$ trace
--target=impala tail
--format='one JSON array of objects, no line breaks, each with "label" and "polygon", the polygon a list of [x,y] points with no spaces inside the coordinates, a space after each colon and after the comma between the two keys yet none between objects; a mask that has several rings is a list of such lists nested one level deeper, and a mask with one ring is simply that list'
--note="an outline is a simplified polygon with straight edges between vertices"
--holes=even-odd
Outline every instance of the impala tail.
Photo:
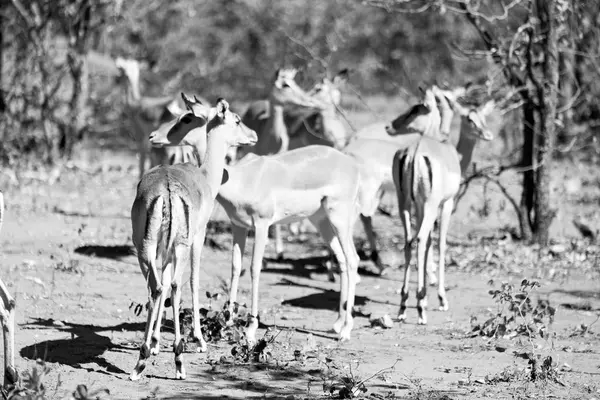
[{"label": "impala tail", "polygon": [[164,265],[172,256],[175,243],[187,242],[189,234],[189,209],[181,197],[171,193],[165,195],[159,195],[152,201],[145,216],[145,227],[142,242],[136,244],[138,248],[140,258],[145,265],[149,266],[157,284],[161,281],[158,272],[156,261],[159,255]]}]

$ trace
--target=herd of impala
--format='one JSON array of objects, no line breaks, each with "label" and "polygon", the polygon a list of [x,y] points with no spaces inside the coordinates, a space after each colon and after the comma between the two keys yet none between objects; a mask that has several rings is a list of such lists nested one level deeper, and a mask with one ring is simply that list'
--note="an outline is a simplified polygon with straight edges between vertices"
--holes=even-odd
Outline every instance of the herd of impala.
[{"label": "herd of impala", "polygon": [[[360,216],[370,247],[370,257],[382,275],[386,268],[379,258],[372,219],[385,192],[395,187],[405,238],[405,268],[398,319],[405,320],[409,285],[411,252],[417,247],[417,307],[419,324],[426,324],[426,300],[427,278],[438,287],[440,310],[449,310],[445,290],[445,254],[448,225],[463,173],[468,167],[477,141],[494,139],[486,123],[486,117],[494,107],[493,99],[478,108],[465,107],[458,102],[466,89],[443,90],[434,85],[426,89],[420,102],[388,124],[378,123],[367,126],[349,136],[340,109],[341,87],[348,78],[345,69],[332,78],[325,77],[307,93],[295,81],[296,69],[280,69],[274,74],[268,98],[251,102],[242,118],[230,110],[227,100],[219,99],[214,106],[196,97],[147,97],[140,94],[140,69],[138,61],[118,58],[115,63],[120,72],[132,129],[139,147],[139,183],[131,212],[132,238],[149,293],[148,314],[143,345],[130,379],[139,379],[150,356],[159,353],[161,321],[168,296],[173,310],[175,337],[173,346],[177,379],[186,378],[182,355],[184,346],[179,323],[182,277],[186,267],[190,265],[194,339],[197,351],[206,352],[207,346],[201,334],[199,293],[201,254],[208,225],[216,200],[230,217],[233,237],[229,306],[232,319],[241,274],[244,250],[248,231],[255,230],[251,264],[251,306],[246,335],[249,344],[255,343],[258,320],[259,279],[270,226],[274,226],[275,250],[279,257],[284,251],[280,225],[308,220],[322,236],[339,265],[340,277],[339,315],[332,327],[342,341],[350,339],[353,322],[352,312],[358,275],[359,258],[353,242],[353,231],[356,221]],[[14,366],[14,302],[0,279],[0,318],[4,328],[5,384],[14,382],[18,376]],[[431,255],[431,234],[439,212],[439,260],[436,266]],[[458,143],[454,147],[449,141],[452,119],[456,113],[461,119]],[[148,155],[152,169],[144,171]],[[333,270],[328,266],[329,279],[334,281]],[[416,221],[414,237],[410,220]]]}]

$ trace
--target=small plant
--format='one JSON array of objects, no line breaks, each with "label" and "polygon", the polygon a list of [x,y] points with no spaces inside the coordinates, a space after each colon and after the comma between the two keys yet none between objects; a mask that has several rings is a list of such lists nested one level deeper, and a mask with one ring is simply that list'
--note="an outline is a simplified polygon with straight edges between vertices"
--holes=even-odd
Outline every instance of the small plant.
[{"label": "small plant", "polygon": [[[8,400],[44,400],[56,398],[56,393],[61,382],[60,378],[54,393],[48,393],[44,380],[51,369],[42,360],[38,359],[35,365],[29,370],[24,372],[23,376],[13,385],[8,388],[1,388],[2,398]],[[87,386],[80,383],[69,399],[74,400],[98,400],[107,399],[110,393],[108,389],[101,389],[92,391],[88,391]]]},{"label": "small plant", "polygon": [[532,305],[531,292],[541,285],[537,282],[523,279],[517,292],[513,284],[503,283],[500,289],[493,289],[488,292],[495,300],[498,306],[498,313],[481,324],[477,324],[477,317],[472,317],[471,322],[473,326],[473,331],[481,335],[489,337],[501,337],[508,338],[523,334],[533,339],[538,335],[544,338],[548,337],[548,330],[554,319],[555,308],[551,306],[548,300],[539,299],[536,306]]},{"label": "small plant", "polygon": [[253,362],[260,362],[264,363],[269,362],[272,358],[272,353],[267,350],[268,346],[274,342],[281,331],[276,335],[269,335],[269,332],[266,332],[263,338],[259,339],[254,346],[250,346],[245,338],[236,342],[232,348],[231,353],[235,360],[242,363]]},{"label": "small plant", "polygon": [[344,375],[340,374],[341,369],[335,364],[331,358],[326,357],[324,362],[327,369],[327,374],[323,378],[323,391],[331,397],[341,399],[347,399],[356,398],[367,393],[368,391],[366,384],[369,380],[382,375],[386,372],[394,369],[399,360],[398,360],[390,367],[386,367],[363,379],[360,379],[359,376],[354,373],[350,364],[349,372]]},{"label": "small plant", "polygon": [[[224,339],[230,342],[238,343],[243,340],[245,336],[244,329],[246,326],[247,312],[245,304],[234,303],[233,314],[229,310],[229,302],[225,302],[221,309],[217,310],[212,310],[212,301],[219,296],[206,292],[207,297],[210,301],[208,308],[201,308],[200,313],[202,332],[204,339],[208,342],[216,342]],[[182,333],[186,337],[191,337],[193,326],[193,317],[191,308],[184,308],[180,313],[180,324]]]}]

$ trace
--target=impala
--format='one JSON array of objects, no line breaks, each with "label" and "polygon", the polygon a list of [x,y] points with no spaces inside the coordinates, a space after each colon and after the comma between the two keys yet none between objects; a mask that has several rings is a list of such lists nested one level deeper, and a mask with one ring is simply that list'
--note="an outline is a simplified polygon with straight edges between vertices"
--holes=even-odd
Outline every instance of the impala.
[{"label": "impala", "polygon": [[224,178],[225,155],[230,146],[253,145],[257,141],[256,133],[242,124],[238,115],[231,113],[227,102],[220,99],[214,109],[196,107],[197,116],[193,119],[186,113],[178,119],[179,123],[195,128],[206,125],[207,146],[206,153],[200,168],[188,163],[154,168],[144,175],[138,185],[136,197],[131,212],[133,243],[137,250],[139,265],[148,285],[149,297],[148,319],[138,361],[130,376],[131,381],[139,379],[146,366],[148,356],[159,353],[160,329],[165,300],[170,289],[174,320],[175,338],[173,345],[177,379],[185,379],[186,375],[182,357],[183,349],[179,320],[182,276],[187,264],[191,264],[191,278],[193,317],[193,337],[199,344],[198,351],[206,351],[206,343],[202,336],[199,317],[199,288],[200,258],[208,222],[221,183]]},{"label": "impala", "polygon": [[[217,199],[227,213],[232,223],[233,239],[232,268],[229,305],[232,311],[236,301],[243,255],[247,234],[250,229],[256,231],[251,266],[252,296],[249,325],[247,329],[247,338],[250,343],[255,343],[258,318],[259,279],[269,226],[308,218],[319,231],[339,262],[341,271],[338,318],[332,326],[342,340],[348,340],[353,326],[352,312],[357,278],[358,257],[352,239],[352,232],[359,210],[359,183],[360,173],[356,162],[350,157],[328,146],[313,145],[271,156],[250,155],[227,169],[228,180],[220,187]],[[181,120],[167,132],[163,130],[155,131],[150,138],[153,145],[178,145],[190,140],[190,136],[203,135],[202,130],[190,128]],[[202,112],[202,105],[191,102],[187,107],[193,112],[183,117],[198,119]]]},{"label": "impala", "polygon": [[[401,302],[398,319],[402,321],[406,319],[406,301],[408,297],[411,253],[416,239],[417,251],[417,300],[418,324],[426,324],[426,270],[431,242],[431,233],[440,208],[439,236],[438,296],[440,303],[440,310],[445,311],[449,309],[445,289],[445,256],[447,232],[455,197],[459,189],[461,178],[461,158],[470,160],[475,142],[480,139],[488,141],[493,140],[493,135],[488,128],[483,117],[493,106],[493,102],[489,102],[479,109],[465,109],[450,96],[434,86],[431,90],[441,101],[444,114],[442,121],[443,134],[448,135],[451,117],[451,109],[447,101],[463,116],[459,144],[455,147],[447,141],[442,141],[423,135],[415,142],[403,149],[397,151],[393,159],[392,173],[398,199],[399,210],[405,232],[405,264],[404,281],[401,291]],[[389,135],[394,136],[400,134],[397,120],[386,128]],[[413,209],[416,222],[416,235],[413,239],[411,229],[411,209]],[[432,108],[428,111],[439,115],[439,108]]]}]

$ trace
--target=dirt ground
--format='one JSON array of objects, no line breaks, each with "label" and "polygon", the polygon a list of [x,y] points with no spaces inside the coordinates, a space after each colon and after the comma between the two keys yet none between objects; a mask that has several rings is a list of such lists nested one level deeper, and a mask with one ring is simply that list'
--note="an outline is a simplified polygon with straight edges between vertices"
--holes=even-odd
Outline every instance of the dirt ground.
[{"label": "dirt ground", "polygon": [[[370,327],[369,314],[397,316],[402,271],[394,268],[386,277],[373,276],[370,262],[361,262],[362,281],[357,289],[355,326],[350,343],[338,343],[330,328],[336,317],[338,284],[328,282],[323,266],[325,248],[317,236],[309,235],[305,242],[288,242],[284,261],[270,260],[261,276],[259,335],[277,336],[268,346],[268,362],[238,363],[231,355],[232,344],[225,341],[209,344],[208,354],[185,353],[188,380],[175,381],[171,329],[164,329],[161,354],[152,358],[141,381],[131,382],[127,378],[137,359],[145,321],[145,312],[138,316],[129,305],[147,302],[145,283],[131,249],[129,210],[134,196],[137,172],[132,153],[88,150],[85,167],[64,166],[58,180],[49,184],[43,172],[18,175],[20,185],[11,184],[6,175],[2,179],[7,208],[0,255],[3,277],[17,300],[16,364],[23,375],[44,360],[49,372],[43,378],[48,398],[65,398],[81,383],[92,389],[108,388],[114,399],[165,399],[321,397],[332,383],[370,378],[365,383],[366,397],[411,399],[600,398],[600,302],[600,267],[597,261],[598,247],[579,240],[570,220],[576,216],[597,227],[598,217],[598,163],[563,161],[556,169],[555,201],[561,208],[552,232],[559,245],[552,254],[514,243],[509,232],[517,225],[513,212],[496,189],[475,184],[460,204],[451,225],[447,278],[450,311],[438,312],[435,288],[429,288],[429,325],[418,327],[413,288],[408,305],[408,322],[386,329]],[[472,334],[473,316],[480,324],[496,313],[499,307],[488,291],[499,288],[502,281],[518,286],[523,278],[540,281],[541,286],[530,294],[534,305],[541,298],[557,310],[544,338],[523,336],[494,339]],[[211,302],[217,309],[224,303],[229,274],[231,237],[227,230],[226,214],[217,208],[210,242],[203,254],[202,290],[223,295]],[[403,239],[398,219],[378,214],[374,221],[386,262],[396,267],[403,261],[398,248]],[[530,352],[542,359],[551,355],[556,378],[531,382],[523,354]],[[243,275],[239,300],[249,302],[250,277]],[[518,188],[518,176],[502,177],[514,193]],[[183,293],[184,307],[191,305],[188,284]],[[356,226],[357,245],[365,241],[361,226]],[[250,238],[244,265],[248,265],[252,242]],[[267,257],[273,256],[273,247],[268,246]],[[395,211],[391,196],[386,204]]]}]

